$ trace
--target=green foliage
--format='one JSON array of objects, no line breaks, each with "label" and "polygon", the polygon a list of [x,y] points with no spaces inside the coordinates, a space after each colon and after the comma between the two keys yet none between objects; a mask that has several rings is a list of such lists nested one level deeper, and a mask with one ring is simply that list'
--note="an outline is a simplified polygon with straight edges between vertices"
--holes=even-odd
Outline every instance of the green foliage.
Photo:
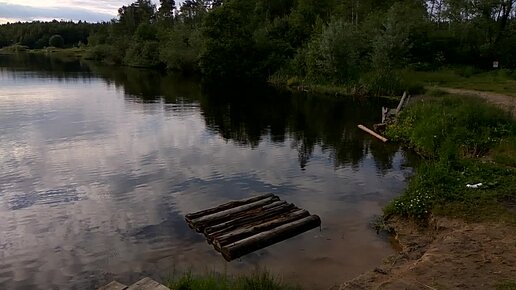
[{"label": "green foliage", "polygon": [[27,51],[28,47],[20,45],[15,44],[10,46],[4,47],[0,49],[0,53],[4,53],[8,54],[15,53],[23,52]]},{"label": "green foliage", "polygon": [[243,1],[230,2],[215,10],[206,17],[203,26],[203,36],[205,40],[205,49],[202,54],[200,60],[200,64],[203,74],[212,79],[251,79],[257,75],[254,59],[257,56],[254,50],[254,43],[251,32],[247,24],[249,23],[247,18],[250,14],[251,6]]},{"label": "green foliage", "polygon": [[[417,169],[417,171],[405,193],[389,205],[385,210],[387,214],[398,214],[418,218],[425,218],[431,213],[440,212],[449,215],[463,215],[469,218],[481,211],[492,210],[503,211],[503,202],[516,199],[513,189],[516,185],[516,168],[507,166],[512,162],[493,163],[483,162],[478,159],[491,155],[495,159],[507,159],[515,150],[516,123],[510,115],[477,99],[467,99],[456,96],[442,95],[440,97],[420,102],[404,110],[395,124],[387,128],[386,135],[393,140],[401,141],[429,159]],[[479,189],[466,188],[466,184],[475,184],[484,183]]]},{"label": "green foliage", "polygon": [[64,40],[62,47],[69,47],[78,45],[80,42],[87,43],[89,34],[99,29],[105,25],[103,24],[93,24],[82,22],[75,23],[70,21],[68,22],[63,21],[59,22],[58,21],[46,22],[35,21],[28,23],[22,23],[22,22],[0,25],[0,48],[16,44],[22,45],[27,47],[30,49],[40,49],[49,46],[49,40],[52,35],[60,35]]},{"label": "green foliage", "polygon": [[123,63],[135,67],[158,67],[161,63],[159,59],[159,43],[156,41],[143,41],[141,42],[134,42],[129,48],[126,53]]},{"label": "green foliage", "polygon": [[497,144],[504,138],[516,133],[516,127],[509,114],[491,106],[487,106],[482,100],[455,96],[447,96],[439,99],[423,101],[402,112],[396,125],[388,128],[387,133],[391,138],[405,142],[415,149],[421,154],[430,158],[436,158],[449,151],[455,152],[462,157],[476,157],[485,155],[492,146]]},{"label": "green foliage", "polygon": [[[474,7],[463,1],[445,0],[439,5],[422,1],[326,0],[184,0],[177,8],[175,0],[159,0],[159,8],[150,0],[137,0],[118,9],[118,18],[108,23],[96,24],[65,22],[40,22],[0,25],[0,47],[18,44],[34,49],[47,46],[52,35],[60,34],[64,39],[64,48],[88,43],[90,58],[112,63],[122,63],[133,66],[158,66],[185,72],[200,72],[209,80],[233,79],[257,81],[274,80],[284,82],[293,77],[312,87],[338,87],[340,91],[348,91],[355,94],[386,95],[398,94],[407,89],[412,93],[421,93],[428,80],[405,75],[403,68],[409,68],[423,74],[447,65],[455,67],[452,78],[443,80],[447,83],[462,82],[473,88],[495,89],[500,92],[509,93],[516,90],[515,72],[510,69],[516,68],[516,24],[514,14],[515,5],[506,8],[501,1]],[[490,75],[480,72],[492,66],[493,60],[498,60],[503,69]],[[502,84],[493,85],[491,79],[508,79]],[[115,58],[106,45],[119,55]],[[445,72],[444,77],[452,76]]]},{"label": "green foliage", "polygon": [[486,71],[480,71],[477,69],[467,69],[463,67],[455,67],[451,68],[443,68],[438,70],[424,71],[415,71],[411,69],[405,69],[400,71],[401,78],[404,82],[425,84],[425,86],[439,86],[484,91],[490,91],[508,95],[516,96],[516,71],[505,69]]},{"label": "green foliage", "polygon": [[516,281],[506,281],[501,283],[500,282],[497,286],[496,284],[496,290],[516,290]]},{"label": "green foliage", "polygon": [[190,28],[190,26],[182,25],[175,25],[174,29],[162,35],[161,42],[160,40],[159,55],[160,61],[165,65],[168,70],[176,71],[186,73],[193,73],[199,71],[199,57],[203,46],[203,42],[200,30]]},{"label": "green foliage", "polygon": [[125,33],[133,34],[140,25],[146,23],[150,23],[154,19],[156,10],[156,6],[149,0],[138,0],[128,6],[121,7],[118,11],[119,16],[119,20],[118,24],[121,31]]},{"label": "green foliage", "polygon": [[119,51],[115,46],[106,44],[101,44],[96,46],[89,49],[83,58],[90,60],[94,60],[99,62],[103,62],[109,64],[121,64],[123,59],[122,60],[123,55],[121,55]]},{"label": "green foliage", "polygon": [[363,41],[359,33],[352,25],[340,20],[335,20],[324,27],[321,34],[316,36],[308,45],[306,53],[306,73],[308,78],[315,81],[328,81],[336,83],[344,83],[357,81],[359,74],[361,62],[361,57],[364,53]]},{"label": "green foliage", "polygon": [[65,42],[62,36],[60,35],[54,35],[50,37],[49,41],[49,45],[53,47],[59,48],[63,48]]},{"label": "green foliage", "polygon": [[188,273],[168,283],[169,288],[180,290],[295,290],[300,288],[283,284],[266,272],[259,272],[261,273],[256,273],[249,276],[232,276],[216,273],[210,273],[200,276],[195,276],[190,273]]}]

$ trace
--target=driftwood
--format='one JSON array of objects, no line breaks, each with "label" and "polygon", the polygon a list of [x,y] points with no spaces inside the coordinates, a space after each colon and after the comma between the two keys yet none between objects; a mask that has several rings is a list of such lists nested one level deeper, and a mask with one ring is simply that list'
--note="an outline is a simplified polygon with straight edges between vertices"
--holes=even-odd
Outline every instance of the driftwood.
[{"label": "driftwood", "polygon": [[225,234],[218,237],[216,244],[219,247],[239,240],[259,233],[266,230],[270,230],[279,226],[296,220],[310,215],[308,211],[304,210],[298,210],[295,212],[287,214],[278,218],[255,225],[249,227],[245,227]]},{"label": "driftwood", "polygon": [[384,142],[387,142],[388,140],[388,139],[382,136],[362,125],[358,125],[358,129],[359,128],[364,131],[379,139]]},{"label": "driftwood", "polygon": [[203,232],[209,244],[213,244],[216,250],[222,253],[224,258],[228,261],[291,237],[316,227],[320,226],[320,217],[311,214],[307,211],[298,208],[293,204],[282,201],[276,196],[271,194],[267,194],[242,200],[229,202],[216,207],[186,215],[185,219],[189,226],[199,232]]},{"label": "driftwood", "polygon": [[[292,204],[286,204],[271,209],[259,212],[255,211],[247,212],[239,218],[226,222],[222,222],[227,225],[225,226],[221,228],[216,225],[205,229],[204,233],[207,239],[211,243],[215,239],[217,239],[221,236],[238,229],[242,227],[247,227],[256,225],[265,222],[272,220],[281,215],[289,214],[297,208]],[[232,223],[228,226],[227,226],[228,223]]]},{"label": "driftwood", "polygon": [[406,90],[403,94],[401,99],[396,109],[396,114],[397,116],[400,112],[405,102],[405,100],[407,97],[407,93]]},{"label": "driftwood", "polygon": [[405,91],[402,96],[398,105],[395,109],[390,109],[386,107],[382,107],[381,112],[381,123],[375,124],[373,126],[374,132],[379,133],[383,133],[385,130],[388,124],[392,124],[396,121],[397,117],[404,107],[409,103],[411,96]]},{"label": "driftwood", "polygon": [[256,201],[249,204],[242,205],[237,207],[214,213],[194,219],[189,222],[190,225],[196,224],[195,228],[199,231],[201,231],[206,227],[217,223],[223,220],[226,220],[230,218],[233,218],[239,214],[248,210],[260,207],[278,200],[277,196],[268,198]]},{"label": "driftwood", "polygon": [[265,194],[253,197],[246,199],[234,201],[229,202],[210,209],[204,210],[198,212],[187,214],[184,219],[191,220],[203,216],[231,208],[253,202],[263,199],[271,197],[275,196],[274,195],[270,193],[266,194]]},{"label": "driftwood", "polygon": [[261,249],[278,242],[292,237],[300,233],[319,226],[321,222],[319,216],[314,215],[286,224],[282,225],[274,229],[257,234],[220,248],[222,254],[227,261],[232,260],[259,249]]}]

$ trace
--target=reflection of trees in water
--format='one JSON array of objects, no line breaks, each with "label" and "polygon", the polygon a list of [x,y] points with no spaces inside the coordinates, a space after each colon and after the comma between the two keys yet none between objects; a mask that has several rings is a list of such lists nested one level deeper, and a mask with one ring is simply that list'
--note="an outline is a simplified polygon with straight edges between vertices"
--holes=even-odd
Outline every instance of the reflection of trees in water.
[{"label": "reflection of trees in water", "polygon": [[5,55],[0,55],[0,69],[6,69],[14,71],[27,72],[34,72],[37,76],[59,80],[74,79],[89,79],[93,77],[86,63],[74,59],[59,57],[47,57],[42,55],[25,53],[19,53],[21,54]]},{"label": "reflection of trees in water", "polygon": [[168,110],[184,110],[199,105],[208,129],[242,146],[257,147],[264,137],[275,143],[284,143],[287,137],[292,140],[292,147],[297,150],[300,167],[305,168],[317,146],[330,155],[336,167],[347,166],[357,167],[362,160],[369,154],[373,157],[378,171],[383,174],[392,167],[393,159],[399,148],[376,141],[356,128],[357,123],[371,124],[378,120],[381,105],[377,99],[369,100],[354,100],[350,98],[335,98],[286,93],[269,88],[255,88],[237,89],[230,87],[202,89],[199,81],[168,75],[152,70],[121,68],[91,65],[87,68],[84,63],[53,60],[49,58],[26,55],[21,57],[13,58],[0,57],[0,67],[41,72],[57,78],[90,78],[93,74],[101,77],[109,84],[123,90],[127,101],[136,102],[153,102],[158,100],[175,106],[164,106]]},{"label": "reflection of trees in water", "polygon": [[284,143],[286,135],[292,139],[292,146],[298,151],[298,157],[301,168],[305,168],[311,158],[316,146],[320,146],[324,152],[328,152],[334,161],[336,167],[350,165],[357,166],[370,152],[380,173],[384,173],[391,168],[394,155],[398,151],[399,147],[376,142],[355,127],[359,123],[371,123],[375,121],[381,105],[376,101],[355,100],[343,98],[339,100],[317,96],[293,95],[268,89],[260,90],[255,89],[236,92],[227,91],[223,92],[211,91],[203,95],[201,102],[201,109],[209,129],[220,134],[224,138],[246,146],[257,147],[263,137],[268,137],[274,142]]},{"label": "reflection of trees in water", "polygon": [[122,69],[115,69],[108,67],[98,67],[93,70],[105,78],[107,82],[124,89],[128,101],[144,102],[160,100],[172,104],[185,104],[198,103],[207,128],[226,139],[242,146],[257,147],[264,137],[275,143],[283,143],[288,136],[292,141],[292,147],[297,150],[300,167],[305,169],[317,145],[332,158],[336,167],[350,165],[355,168],[369,153],[373,157],[378,171],[383,174],[392,167],[393,158],[399,147],[378,142],[356,128],[359,123],[371,124],[378,119],[381,105],[378,99],[371,100],[344,98],[337,99],[283,92],[270,88],[256,88],[237,89],[229,87],[209,88],[202,89],[199,81],[166,75],[156,71],[126,68]]}]

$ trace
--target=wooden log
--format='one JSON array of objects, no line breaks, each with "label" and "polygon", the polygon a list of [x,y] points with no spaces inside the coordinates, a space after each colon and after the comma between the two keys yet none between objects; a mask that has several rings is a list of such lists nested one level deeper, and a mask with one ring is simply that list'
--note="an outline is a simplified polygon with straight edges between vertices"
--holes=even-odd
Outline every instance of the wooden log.
[{"label": "wooden log", "polygon": [[205,228],[204,233],[209,241],[217,237],[226,233],[234,230],[244,225],[251,225],[264,222],[274,218],[280,215],[287,214],[298,209],[292,204],[287,204],[285,203],[273,208],[244,216],[211,226]]},{"label": "wooden log", "polygon": [[364,131],[370,134],[384,142],[387,142],[388,140],[388,139],[380,135],[373,131],[362,125],[358,125],[358,129],[359,128]]},{"label": "wooden log", "polygon": [[264,231],[270,230],[282,225],[301,219],[310,215],[308,211],[300,209],[297,211],[280,216],[272,220],[258,224],[246,227],[240,228],[234,231],[225,234],[216,238],[214,241],[216,248],[220,249],[221,247]]},{"label": "wooden log", "polygon": [[255,215],[250,215],[237,220],[230,225],[219,230],[210,232],[205,230],[205,235],[209,243],[221,236],[233,231],[243,228],[251,227],[256,225],[270,221],[275,219],[280,216],[284,216],[290,214],[295,211],[299,209],[292,204],[287,204],[289,205],[282,206],[269,211],[259,213]]},{"label": "wooden log", "polygon": [[242,205],[254,202],[256,201],[274,196],[274,194],[270,193],[266,194],[265,194],[248,198],[247,199],[232,201],[226,203],[212,208],[188,214],[185,217],[186,220],[192,220],[197,218],[203,216],[210,214],[228,209]]},{"label": "wooden log", "polygon": [[221,248],[221,252],[224,258],[228,261],[235,259],[244,255],[292,237],[321,225],[320,217],[313,215],[290,223],[282,225],[274,229],[257,234],[246,238],[228,245]]},{"label": "wooden log", "polygon": [[401,99],[396,109],[396,115],[398,115],[402,108],[404,104],[405,100],[407,96],[407,92],[405,91],[403,94]]},{"label": "wooden log", "polygon": [[381,123],[385,123],[388,115],[389,109],[386,107],[382,107],[382,119]]},{"label": "wooden log", "polygon": [[[208,224],[204,226],[203,232],[205,236],[208,243],[211,244],[213,241],[213,239],[228,232],[232,231],[239,227],[256,223],[259,218],[262,217],[267,216],[265,215],[273,211],[276,216],[280,210],[284,211],[287,210],[288,204],[283,201],[277,201],[263,207],[256,208],[251,210],[239,213],[234,216],[230,219],[226,221],[218,222],[214,224]],[[273,205],[277,205],[272,208],[266,209],[264,208]],[[218,228],[217,230],[213,230],[213,227]],[[219,227],[220,224],[223,227]]]},{"label": "wooden log", "polygon": [[204,216],[191,220],[187,220],[188,223],[191,224],[191,227],[199,231],[201,231],[207,226],[224,220],[229,219],[237,213],[246,211],[251,209],[260,207],[278,200],[280,199],[278,197],[274,196],[247,204],[225,210]]}]

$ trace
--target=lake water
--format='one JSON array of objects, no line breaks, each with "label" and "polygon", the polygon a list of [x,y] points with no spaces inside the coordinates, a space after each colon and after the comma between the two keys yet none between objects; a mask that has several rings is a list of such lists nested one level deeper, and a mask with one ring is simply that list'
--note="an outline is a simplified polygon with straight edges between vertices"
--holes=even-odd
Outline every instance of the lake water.
[{"label": "lake water", "polygon": [[[214,271],[233,273],[251,273],[262,267],[285,281],[304,285],[308,289],[325,289],[373,268],[394,251],[387,240],[376,235],[368,224],[387,202],[403,191],[415,160],[395,145],[381,143],[357,129],[359,123],[369,125],[379,120],[383,101],[376,99],[339,99],[256,88],[204,88],[199,81],[165,75],[152,71],[101,67],[32,56],[0,57],[0,289],[92,289],[116,279],[129,284],[146,275],[162,281],[187,270],[199,273]],[[204,238],[187,227],[183,218],[184,214],[263,192],[271,192],[321,217],[322,227],[228,263],[205,242]]]}]

